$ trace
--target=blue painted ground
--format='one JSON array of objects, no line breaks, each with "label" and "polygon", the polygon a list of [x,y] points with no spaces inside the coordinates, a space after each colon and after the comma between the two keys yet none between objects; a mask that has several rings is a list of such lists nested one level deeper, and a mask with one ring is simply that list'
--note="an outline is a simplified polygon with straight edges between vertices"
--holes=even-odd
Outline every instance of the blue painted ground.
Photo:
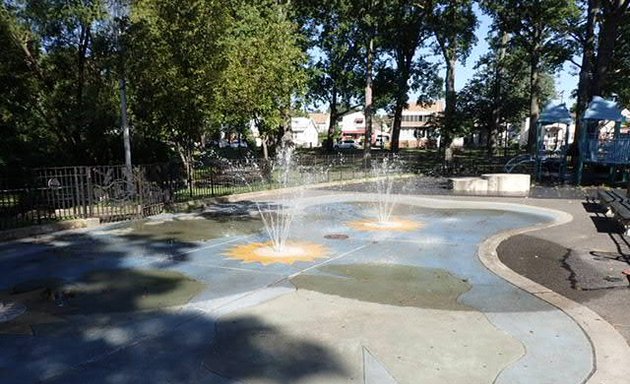
[{"label": "blue painted ground", "polygon": [[[266,240],[262,230],[254,234],[238,234],[239,222],[225,222],[226,226],[234,226],[233,234],[206,241],[157,241],[149,237],[126,237],[124,229],[130,224],[117,224],[90,231],[68,232],[41,242],[13,242],[0,245],[0,291],[25,281],[55,277],[68,282],[77,281],[89,271],[122,268],[175,270],[205,283],[206,287],[186,308],[127,313],[84,315],[79,314],[63,319],[72,326],[50,328],[50,332],[39,335],[0,335],[0,383],[52,382],[57,383],[189,383],[223,383],[223,379],[206,370],[201,364],[202,356],[211,346],[218,314],[222,306],[256,290],[271,286],[287,286],[286,278],[297,273],[318,274],[316,266],[325,263],[388,263],[444,269],[472,285],[472,289],[460,297],[460,302],[484,313],[493,325],[522,342],[527,355],[499,374],[496,383],[580,383],[592,369],[592,355],[590,344],[579,327],[560,311],[492,274],[476,258],[477,245],[488,236],[507,229],[529,226],[550,219],[540,215],[492,210],[431,209],[402,204],[396,211],[398,216],[424,223],[423,227],[413,232],[387,233],[358,232],[348,227],[346,221],[373,217],[373,206],[348,202],[310,206],[294,222],[290,238],[321,243],[330,250],[330,257],[312,262],[298,262],[293,265],[246,263],[224,257],[233,245]],[[325,239],[328,234],[347,234],[348,240]],[[173,216],[161,216],[152,220],[169,219]]]}]

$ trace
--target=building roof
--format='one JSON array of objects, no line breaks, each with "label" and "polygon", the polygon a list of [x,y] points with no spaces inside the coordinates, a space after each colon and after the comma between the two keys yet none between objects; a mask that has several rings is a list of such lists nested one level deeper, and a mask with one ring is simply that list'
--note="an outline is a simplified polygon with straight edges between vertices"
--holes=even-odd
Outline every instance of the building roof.
[{"label": "building roof", "polygon": [[555,101],[550,101],[544,108],[539,117],[538,122],[542,124],[547,124],[562,123],[567,125],[571,124],[573,120],[570,113],[565,104]]},{"label": "building roof", "polygon": [[328,124],[328,123],[330,119],[330,114],[326,113],[309,113],[309,117],[316,123],[314,124]]},{"label": "building roof", "polygon": [[594,96],[586,111],[584,112],[583,119],[586,120],[610,121],[621,122],[623,118],[621,111],[616,101],[603,99],[603,98],[598,96]]},{"label": "building roof", "polygon": [[410,103],[408,107],[403,110],[403,114],[411,112],[427,112],[432,113],[439,112],[443,112],[445,108],[444,100],[438,100],[431,104],[418,104]]},{"label": "building roof", "polygon": [[299,132],[304,131],[308,129],[311,127],[315,128],[313,121],[309,118],[305,117],[295,117],[291,118],[291,129],[295,132]]}]

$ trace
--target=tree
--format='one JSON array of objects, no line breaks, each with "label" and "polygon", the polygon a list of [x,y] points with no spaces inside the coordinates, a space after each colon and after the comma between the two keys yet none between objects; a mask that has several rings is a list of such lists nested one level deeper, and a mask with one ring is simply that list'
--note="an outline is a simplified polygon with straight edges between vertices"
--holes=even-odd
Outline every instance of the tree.
[{"label": "tree", "polygon": [[[627,38],[628,26],[622,21],[627,19],[630,0],[583,0],[582,5],[582,19],[580,23],[575,23],[571,31],[577,45],[581,49],[582,57],[580,64],[575,63],[580,68],[577,95],[576,115],[577,116],[575,137],[580,137],[580,132],[583,128],[581,118],[589,102],[593,96],[607,96],[624,93],[624,79],[627,79],[628,62],[624,58],[628,49]],[[614,81],[609,80],[614,72]]]},{"label": "tree", "polygon": [[[496,36],[490,45],[494,51],[482,57],[476,65],[477,71],[473,77],[458,94],[458,110],[461,111],[460,117],[469,126],[474,127],[484,134],[489,156],[496,148],[497,141],[496,137],[503,126],[514,125],[519,126],[528,113],[529,109],[529,67],[523,58],[527,53],[516,51],[510,52],[501,57],[500,46],[496,44]],[[541,100],[545,101],[555,95],[553,74],[542,72],[541,77]],[[497,66],[502,67],[502,72],[511,74],[509,76],[496,76]],[[501,106],[498,114],[496,108],[497,104]],[[500,60],[500,64],[496,62]]]},{"label": "tree", "polygon": [[263,146],[264,158],[268,157],[268,145],[277,141],[290,126],[290,111],[293,98],[303,94],[306,81],[305,67],[306,61],[297,27],[290,19],[288,6],[273,0],[243,1],[231,2],[224,38],[219,41],[226,65],[220,76],[218,103],[224,123],[237,125],[254,121],[261,136]]},{"label": "tree", "polygon": [[41,128],[45,125],[45,118],[38,108],[38,97],[41,85],[32,68],[38,64],[38,59],[30,53],[37,52],[38,41],[27,26],[20,22],[16,16],[16,10],[11,7],[4,5],[0,8],[0,44],[4,49],[0,61],[0,130],[4,138],[0,143],[0,168],[11,169],[21,165],[38,164],[45,158],[49,148],[43,143],[50,139],[47,131]]},{"label": "tree", "polygon": [[582,52],[582,58],[580,68],[575,112],[577,117],[574,137],[579,138],[582,127],[581,117],[586,109],[591,96],[591,91],[592,73],[595,62],[595,35],[596,17],[599,12],[600,0],[586,0],[586,7],[584,20],[580,23],[576,23],[573,32],[573,36]]},{"label": "tree", "polygon": [[476,41],[474,33],[477,23],[477,19],[473,10],[471,0],[427,0],[424,6],[432,10],[429,17],[430,27],[437,43],[435,48],[442,56],[446,69],[445,94],[445,110],[441,130],[442,135],[441,146],[446,147],[450,144],[459,127],[457,116],[457,95],[455,89],[455,74],[457,61],[465,60],[469,54]]},{"label": "tree", "polygon": [[629,14],[630,0],[601,0],[601,21],[599,31],[597,46],[597,54],[592,83],[590,87],[590,92],[591,96],[598,95],[602,96],[604,91],[610,88],[610,75],[612,71],[610,65],[613,59],[615,50],[615,45],[623,42],[622,38],[624,34],[619,34],[620,27],[627,23]]},{"label": "tree", "polygon": [[227,9],[221,3],[201,0],[187,2],[154,0],[137,1],[131,13],[131,25],[128,35],[128,67],[130,103],[136,129],[146,136],[154,136],[167,143],[179,156],[186,169],[190,172],[196,146],[202,141],[202,137],[220,126],[220,117],[217,105],[217,91],[221,77],[221,72],[226,65],[223,59],[223,48],[220,42],[228,20]]},{"label": "tree", "polygon": [[619,30],[619,38],[616,44],[614,53],[611,61],[610,68],[614,74],[615,82],[608,82],[605,88],[607,94],[616,93],[619,98],[620,105],[630,105],[630,23],[624,23]]},{"label": "tree", "polygon": [[571,43],[567,36],[571,25],[577,18],[579,11],[574,1],[540,0],[501,0],[497,1],[483,1],[484,10],[493,16],[497,25],[504,31],[511,35],[510,43],[512,47],[522,48],[527,54],[527,59],[530,69],[530,125],[528,143],[528,151],[534,151],[536,138],[536,123],[540,112],[539,108],[541,85],[541,71],[554,71],[571,57],[572,48]]},{"label": "tree", "polygon": [[[430,63],[422,56],[418,56],[418,51],[424,44],[431,32],[427,27],[427,9],[414,2],[403,0],[391,0],[386,2],[382,12],[385,16],[380,33],[380,43],[383,49],[391,56],[393,63],[390,67],[380,71],[377,90],[382,92],[380,99],[388,98],[384,105],[393,113],[393,121],[391,139],[391,152],[397,152],[399,148],[399,139],[403,109],[408,106],[409,90],[419,91],[420,96],[418,101],[423,102],[428,101],[438,95],[442,80],[436,75],[437,71],[436,65]],[[390,89],[385,88],[386,83],[391,85]]]},{"label": "tree", "polygon": [[103,26],[106,15],[104,2],[98,0],[69,2],[57,0],[48,2],[8,1],[3,4],[3,20],[14,18],[16,22],[4,22],[10,45],[29,71],[22,73],[32,86],[34,102],[28,106],[29,112],[40,118],[41,128],[46,130],[47,147],[52,155],[47,160],[48,164],[108,162],[112,160],[111,143],[115,131],[116,109],[112,107],[116,100],[113,90],[114,84],[110,69],[111,47],[108,31]]},{"label": "tree", "polygon": [[328,104],[330,115],[330,121],[327,134],[326,149],[332,152],[334,140],[335,129],[340,118],[344,115],[360,106],[362,101],[363,75],[361,64],[362,60],[360,40],[360,29],[355,16],[353,2],[349,0],[337,0],[315,1],[305,0],[297,3],[300,23],[303,27],[303,33],[308,37],[311,56],[309,90],[308,96],[312,101]]}]

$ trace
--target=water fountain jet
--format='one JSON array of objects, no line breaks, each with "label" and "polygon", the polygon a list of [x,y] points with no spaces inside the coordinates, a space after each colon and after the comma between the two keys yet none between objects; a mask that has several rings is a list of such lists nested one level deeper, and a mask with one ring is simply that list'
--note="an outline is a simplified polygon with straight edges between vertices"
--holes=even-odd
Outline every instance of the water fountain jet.
[{"label": "water fountain jet", "polygon": [[228,253],[229,257],[247,262],[259,262],[266,264],[279,262],[290,264],[297,261],[309,261],[325,256],[327,252],[323,246],[313,243],[289,241],[288,239],[292,223],[300,210],[299,202],[304,192],[303,185],[307,184],[303,178],[304,174],[301,170],[294,156],[294,147],[282,147],[278,152],[274,162],[260,164],[252,161],[252,165],[261,177],[261,182],[266,189],[280,188],[284,192],[273,202],[263,202],[256,200],[255,204],[261,218],[268,241],[242,245],[232,248]]}]

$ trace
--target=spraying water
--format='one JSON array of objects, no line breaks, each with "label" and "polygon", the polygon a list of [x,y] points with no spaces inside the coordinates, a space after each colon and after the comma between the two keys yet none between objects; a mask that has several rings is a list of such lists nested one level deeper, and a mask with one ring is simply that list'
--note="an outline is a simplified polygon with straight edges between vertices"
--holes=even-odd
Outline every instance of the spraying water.
[{"label": "spraying water", "polygon": [[[296,214],[297,208],[295,202],[303,193],[303,188],[298,188],[287,194],[283,194],[279,202],[273,204],[256,202],[257,207],[261,217],[267,234],[272,244],[272,247],[275,252],[281,252],[284,250],[291,226]],[[271,177],[277,176],[278,187],[282,188],[286,188],[297,185],[292,180],[296,168],[293,157],[294,149],[291,147],[286,147],[278,151],[275,162],[271,165]]]},{"label": "spraying water", "polygon": [[245,262],[259,262],[264,265],[272,263],[283,263],[290,264],[301,261],[310,261],[327,256],[326,248],[319,244],[302,241],[288,241],[292,223],[301,209],[299,203],[304,192],[303,186],[309,184],[318,174],[314,167],[303,167],[298,164],[292,147],[286,147],[279,150],[273,162],[255,160],[241,170],[240,175],[253,192],[256,187],[254,183],[248,182],[248,178],[242,176],[252,171],[257,176],[263,190],[269,190],[275,188],[284,188],[283,193],[272,202],[254,201],[262,221],[269,241],[243,244],[232,247],[226,254],[231,258],[241,260]]},{"label": "spraying water", "polygon": [[376,204],[378,223],[384,226],[391,221],[392,214],[398,201],[398,195],[393,193],[395,176],[400,173],[400,162],[395,158],[384,157],[381,161],[372,161],[371,176],[376,179],[375,186],[377,199]]}]

